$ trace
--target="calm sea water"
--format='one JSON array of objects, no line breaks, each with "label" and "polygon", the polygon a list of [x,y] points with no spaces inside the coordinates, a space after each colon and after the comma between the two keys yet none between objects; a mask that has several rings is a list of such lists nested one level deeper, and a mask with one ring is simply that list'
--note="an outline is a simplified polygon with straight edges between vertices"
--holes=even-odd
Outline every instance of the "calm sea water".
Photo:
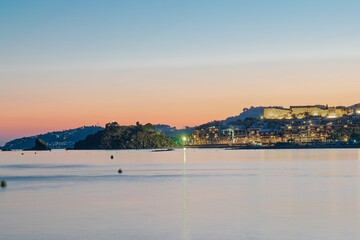
[{"label": "calm sea water", "polygon": [[[309,150],[218,150],[181,149],[171,152],[152,152],[147,150],[131,151],[67,151],[35,152],[0,152],[0,180],[7,179],[8,187],[0,190],[0,239],[32,239],[36,240],[47,239],[85,239],[141,239],[152,240],[167,239],[171,240],[182,239],[307,239],[360,239],[360,150],[353,149]],[[123,174],[118,174],[119,167],[123,170]]]}]

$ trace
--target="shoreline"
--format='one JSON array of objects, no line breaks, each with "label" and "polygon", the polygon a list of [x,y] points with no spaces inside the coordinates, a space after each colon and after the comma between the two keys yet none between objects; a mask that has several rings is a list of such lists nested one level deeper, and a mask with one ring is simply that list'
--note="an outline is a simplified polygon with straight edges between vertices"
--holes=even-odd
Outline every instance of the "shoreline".
[{"label": "shoreline", "polygon": [[262,150],[283,149],[360,149],[360,145],[356,144],[348,145],[333,145],[329,144],[323,145],[292,145],[264,146],[240,146],[223,144],[219,144],[215,145],[216,144],[212,145],[190,145],[185,147],[188,148],[209,148],[220,149],[218,148],[229,150]]},{"label": "shoreline", "polygon": [[282,147],[278,147],[272,146],[274,147],[232,147],[225,149],[228,150],[273,150],[290,149],[360,149],[360,147],[358,146],[300,146]]},{"label": "shoreline", "polygon": [[179,147],[167,148],[153,148],[129,149],[131,148],[125,149],[62,149],[40,150],[21,150],[23,149],[0,150],[0,152],[49,152],[53,150],[78,151],[106,151],[117,150],[115,151],[124,150],[149,150],[153,152],[164,152],[173,151],[173,150],[186,148],[191,149],[214,149],[237,150],[271,150],[276,149],[274,150],[281,149],[360,149],[360,145],[302,145],[268,146],[243,146],[223,144],[213,144],[209,145],[188,145]]}]

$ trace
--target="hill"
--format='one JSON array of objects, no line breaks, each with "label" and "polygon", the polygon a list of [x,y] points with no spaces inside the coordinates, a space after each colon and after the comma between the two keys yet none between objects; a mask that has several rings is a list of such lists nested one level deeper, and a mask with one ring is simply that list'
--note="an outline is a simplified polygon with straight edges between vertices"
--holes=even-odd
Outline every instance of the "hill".
[{"label": "hill", "polygon": [[264,113],[264,109],[267,107],[253,107],[253,106],[249,108],[245,108],[244,107],[243,112],[236,116],[230,117],[226,119],[225,119],[224,123],[227,124],[240,120],[244,120],[247,118],[257,118],[261,117]]},{"label": "hill", "polygon": [[149,123],[145,125],[142,125],[138,123],[136,125],[128,126],[120,126],[115,122],[106,124],[106,128],[94,134],[87,136],[86,139],[78,142],[74,144],[74,149],[141,149],[164,148],[168,148],[176,146],[176,141],[166,136],[162,133],[156,132],[156,127]]},{"label": "hill", "polygon": [[3,149],[29,149],[33,147],[37,138],[41,139],[46,142],[51,149],[58,149],[73,148],[76,141],[85,139],[89,134],[93,134],[105,128],[97,126],[85,126],[79,128],[62,131],[51,132],[34,136],[21,138],[13,140],[7,143],[3,147]]},{"label": "hill", "polygon": [[[266,107],[262,106],[256,107],[251,106],[253,107],[243,109],[243,112],[236,116],[230,117],[224,120],[224,124],[229,124],[240,120],[242,121],[246,119],[247,118],[253,118],[257,119],[264,115],[264,110],[270,108],[287,109],[280,106],[270,106]],[[348,109],[352,109],[352,114],[360,114],[360,104],[354,104],[354,105],[347,107],[340,106],[334,107],[332,108]],[[325,108],[325,105],[314,105],[310,106],[293,106],[289,108],[300,108],[324,106]],[[303,114],[307,114],[305,109]],[[326,104],[326,108],[328,108],[327,106]]]},{"label": "hill", "polygon": [[351,106],[348,107],[351,108],[352,108],[354,112],[354,114],[359,114],[360,112],[360,103],[356,104],[355,104]]}]

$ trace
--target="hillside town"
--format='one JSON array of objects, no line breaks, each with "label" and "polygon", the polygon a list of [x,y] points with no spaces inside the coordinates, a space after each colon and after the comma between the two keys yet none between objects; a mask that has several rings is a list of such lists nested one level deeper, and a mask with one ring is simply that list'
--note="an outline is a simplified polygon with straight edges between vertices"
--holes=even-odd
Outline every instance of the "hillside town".
[{"label": "hillside town", "polygon": [[349,107],[330,107],[322,105],[315,105],[311,106],[292,106],[288,109],[280,107],[253,107],[249,109],[245,109],[239,116],[229,118],[223,121],[216,121],[196,127],[189,139],[189,144],[194,146],[201,145],[265,146],[277,146],[286,144],[309,145],[334,144],[358,144],[360,140],[360,105],[356,105]]}]

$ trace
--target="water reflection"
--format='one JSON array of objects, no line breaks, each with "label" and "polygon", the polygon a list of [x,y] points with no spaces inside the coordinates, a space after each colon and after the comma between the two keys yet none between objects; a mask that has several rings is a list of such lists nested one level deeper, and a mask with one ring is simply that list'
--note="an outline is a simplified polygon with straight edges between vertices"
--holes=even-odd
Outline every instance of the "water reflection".
[{"label": "water reflection", "polygon": [[184,148],[183,151],[183,165],[184,163],[183,170],[183,175],[184,175],[188,174],[186,173],[187,169],[187,163],[186,152],[186,148]]},{"label": "water reflection", "polygon": [[188,191],[187,167],[187,157],[186,148],[184,148],[183,151],[184,152],[183,155],[183,235],[182,239],[185,240],[189,239],[189,218],[188,199]]},{"label": "water reflection", "polygon": [[[95,239],[113,239],[115,235],[125,239],[145,239],[149,240],[162,239],[251,239],[288,240],[317,239],[321,240],[360,239],[360,153],[359,149],[333,150],[248,150],[237,151],[202,149],[178,149],[174,151],[155,153],[147,150],[131,151],[62,151],[40,152],[36,154],[13,152],[0,152],[0,177],[8,181],[8,187],[0,190],[1,205],[0,210],[0,239],[29,240],[66,239],[90,240]],[[119,166],[125,170],[123,175],[116,174]],[[114,159],[109,158],[113,153]]]},{"label": "water reflection", "polygon": [[[357,208],[360,209],[360,150],[358,150],[357,168],[357,177],[358,181],[357,194],[358,202],[357,200],[358,205]],[[358,220],[360,223],[360,211],[358,211]]]}]

